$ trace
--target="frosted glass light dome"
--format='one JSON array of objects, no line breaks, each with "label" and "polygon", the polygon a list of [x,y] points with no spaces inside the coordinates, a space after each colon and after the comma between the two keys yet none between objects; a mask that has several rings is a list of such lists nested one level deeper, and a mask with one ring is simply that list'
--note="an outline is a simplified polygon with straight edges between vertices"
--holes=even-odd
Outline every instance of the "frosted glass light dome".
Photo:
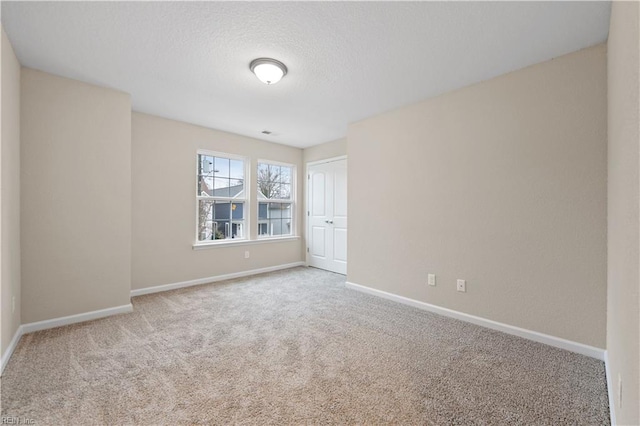
[{"label": "frosted glass light dome", "polygon": [[287,74],[287,67],[281,62],[274,59],[266,58],[260,58],[253,60],[250,64],[250,70],[256,75],[259,80],[268,85],[274,84],[281,80],[283,76]]}]

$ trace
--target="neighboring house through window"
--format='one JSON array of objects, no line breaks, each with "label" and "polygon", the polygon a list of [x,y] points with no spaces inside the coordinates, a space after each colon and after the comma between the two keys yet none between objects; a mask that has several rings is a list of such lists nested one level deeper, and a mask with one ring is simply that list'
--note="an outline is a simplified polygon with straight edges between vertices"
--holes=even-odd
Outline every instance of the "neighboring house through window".
[{"label": "neighboring house through window", "polygon": [[295,195],[294,180],[294,167],[290,165],[259,161],[257,173],[258,223],[258,237],[293,235],[293,216]]},{"label": "neighboring house through window", "polygon": [[198,161],[197,172],[198,176],[197,193],[198,212],[197,241],[240,239],[246,238],[245,206],[247,202],[247,193],[245,185],[245,159],[226,154],[210,153],[202,151],[198,153]]}]

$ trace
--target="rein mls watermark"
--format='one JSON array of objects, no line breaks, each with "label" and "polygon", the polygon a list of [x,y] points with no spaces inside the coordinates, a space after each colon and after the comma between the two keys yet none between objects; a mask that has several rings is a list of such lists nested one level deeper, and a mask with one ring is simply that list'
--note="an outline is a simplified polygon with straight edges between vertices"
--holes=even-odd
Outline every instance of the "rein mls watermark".
[{"label": "rein mls watermark", "polygon": [[3,416],[1,419],[0,424],[5,425],[35,425],[36,423],[34,419],[23,417],[12,417]]}]

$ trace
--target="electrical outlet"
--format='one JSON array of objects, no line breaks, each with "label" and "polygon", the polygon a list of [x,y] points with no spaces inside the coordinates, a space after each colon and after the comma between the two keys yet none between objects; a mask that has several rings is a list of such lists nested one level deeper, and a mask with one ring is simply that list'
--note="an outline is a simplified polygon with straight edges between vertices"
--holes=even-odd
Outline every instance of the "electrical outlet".
[{"label": "electrical outlet", "polygon": [[15,311],[15,296],[12,296],[12,315]]},{"label": "electrical outlet", "polygon": [[432,286],[436,286],[436,275],[434,274],[428,274],[428,285]]},{"label": "electrical outlet", "polygon": [[250,257],[250,253],[249,251],[245,251],[244,257],[245,259],[249,259]]},{"label": "electrical outlet", "polygon": [[457,291],[460,292],[466,292],[466,281],[461,279],[458,279],[457,282]]}]

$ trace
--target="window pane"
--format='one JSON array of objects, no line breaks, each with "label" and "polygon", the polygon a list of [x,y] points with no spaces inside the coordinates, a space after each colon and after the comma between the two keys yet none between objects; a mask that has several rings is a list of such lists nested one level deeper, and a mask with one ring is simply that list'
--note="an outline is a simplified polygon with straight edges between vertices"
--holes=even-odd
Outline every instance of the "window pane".
[{"label": "window pane", "polygon": [[257,178],[258,184],[258,198],[270,198],[272,189],[272,185],[269,178],[270,174],[270,170],[268,167],[268,165],[259,163],[258,166],[258,174]]},{"label": "window pane", "polygon": [[244,198],[244,194],[243,192],[244,188],[243,181],[238,179],[231,179],[230,182],[229,191],[230,197],[237,197]]},{"label": "window pane", "polygon": [[215,221],[214,222],[214,226],[216,230],[216,239],[225,239],[230,238],[230,221],[228,220],[217,220]]},{"label": "window pane", "polygon": [[213,187],[213,157],[204,155],[198,155],[198,180],[197,195],[209,195],[209,193]]},{"label": "window pane", "polygon": [[259,183],[260,192],[268,199],[278,199],[280,195],[280,184],[276,182],[263,182]]},{"label": "window pane", "polygon": [[[235,238],[242,238],[246,237],[245,220],[245,199],[247,195],[244,191],[244,161],[220,157],[198,154],[198,174],[197,195],[201,197],[219,197],[224,199],[207,199],[198,201],[197,241],[215,240]],[[235,198],[239,200],[225,200],[224,198]]]},{"label": "window pane", "polygon": [[268,219],[268,203],[259,203],[258,214],[258,219],[260,220],[264,220]]},{"label": "window pane", "polygon": [[199,200],[198,230],[198,241],[226,239],[231,238],[244,238],[245,231],[244,208],[244,203],[214,201],[206,200]]},{"label": "window pane", "polygon": [[232,223],[231,228],[231,238],[244,238],[244,221],[238,221],[234,220]]},{"label": "window pane", "polygon": [[291,219],[292,203],[275,203],[259,203],[259,216],[258,235],[263,236],[268,236],[291,235]]},{"label": "window pane", "polygon": [[230,189],[229,191],[230,184],[230,180],[227,178],[216,178],[214,183],[215,187],[214,189],[213,196],[220,197],[230,197]]},{"label": "window pane", "polygon": [[209,175],[200,175],[198,182],[198,195],[209,196],[213,195],[213,178]]},{"label": "window pane", "polygon": [[213,170],[213,157],[204,155],[199,155],[199,168],[198,173],[203,175],[212,174]]},{"label": "window pane", "polygon": [[290,228],[290,219],[269,219],[268,224],[268,235],[271,236],[289,235],[291,233]]},{"label": "window pane", "polygon": [[275,182],[266,180],[258,180],[258,188],[261,194],[267,199],[276,198],[279,196],[279,184]]},{"label": "window pane", "polygon": [[258,201],[266,199],[266,202],[259,202],[258,209],[258,236],[271,236],[292,235],[292,220],[293,202],[269,202],[269,200],[293,200],[293,167],[276,165],[272,165],[267,163],[259,163],[257,180],[258,186]]},{"label": "window pane", "polygon": [[239,160],[232,160],[234,159],[230,160],[230,178],[233,179],[244,180],[244,165],[243,161]]},{"label": "window pane", "polygon": [[285,200],[287,200],[291,198],[291,185],[289,184],[280,184],[279,198]]},{"label": "window pane", "polygon": [[244,203],[242,202],[235,202],[231,203],[231,215],[233,220],[235,221],[244,219]]},{"label": "window pane", "polygon": [[281,182],[281,168],[280,166],[270,165],[269,167],[270,173],[270,177],[271,181],[279,183]]},{"label": "window pane", "polygon": [[284,218],[289,219],[292,217],[291,214],[291,204],[286,203],[282,203],[280,206],[281,217]]},{"label": "window pane", "polygon": [[258,180],[259,197],[262,198],[260,194],[261,194],[268,199],[291,199],[291,179],[292,169],[291,167],[272,165],[263,163],[259,163],[258,168]]},{"label": "window pane", "polygon": [[198,217],[198,241],[209,240],[214,239],[213,227],[212,214],[213,201],[203,200],[199,200]]},{"label": "window pane", "polygon": [[263,163],[259,163],[258,166],[258,180],[268,180],[269,172],[269,165]]},{"label": "window pane", "polygon": [[218,222],[223,221],[229,221],[231,217],[231,212],[230,207],[231,203],[225,202],[216,201],[213,208],[213,220]]},{"label": "window pane", "polygon": [[281,182],[284,184],[291,184],[291,180],[292,168],[290,167],[281,166]]},{"label": "window pane", "polygon": [[230,159],[226,158],[215,157],[215,177],[228,178],[230,177]]}]

